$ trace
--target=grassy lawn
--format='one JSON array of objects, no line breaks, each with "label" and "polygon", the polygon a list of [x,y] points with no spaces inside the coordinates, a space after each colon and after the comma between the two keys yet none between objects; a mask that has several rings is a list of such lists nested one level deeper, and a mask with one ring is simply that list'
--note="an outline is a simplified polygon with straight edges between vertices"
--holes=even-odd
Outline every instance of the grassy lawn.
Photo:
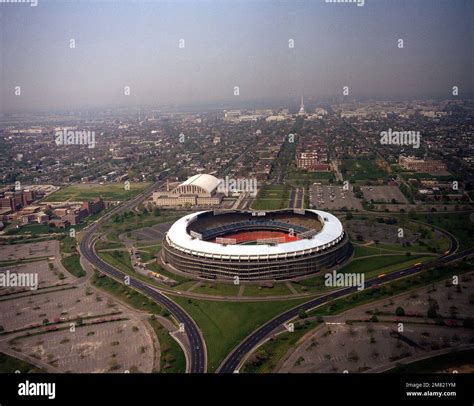
[{"label": "grassy lawn", "polygon": [[61,233],[66,234],[67,230],[54,227],[44,224],[29,224],[20,226],[18,229],[12,224],[5,229],[5,235],[28,235],[33,237],[42,234],[57,233]]},{"label": "grassy lawn", "polygon": [[161,244],[155,244],[157,245],[152,245],[142,248],[138,248],[137,250],[143,262],[148,262],[156,258],[161,249]]},{"label": "grassy lawn", "polygon": [[359,246],[355,245],[355,251],[354,258],[359,258],[359,257],[376,255],[395,254],[405,254],[408,252],[428,252],[428,249],[425,247],[420,247],[413,245],[408,247],[404,247],[399,244],[390,244],[379,243],[366,246]]},{"label": "grassy lawn", "polygon": [[330,289],[324,285],[324,279],[323,274],[319,274],[315,276],[307,279],[304,279],[296,282],[292,282],[293,287],[300,293],[306,293],[310,292],[313,293],[323,292]]},{"label": "grassy lawn", "polygon": [[240,287],[239,285],[219,283],[208,282],[202,282],[200,286],[192,290],[193,293],[199,293],[218,296],[237,296]]},{"label": "grassy lawn", "polygon": [[[383,273],[387,273],[407,267],[419,262],[423,262],[434,259],[434,257],[412,256],[401,255],[393,254],[395,255],[383,256],[376,256],[358,260],[356,259],[351,262],[339,270],[338,272],[349,273],[365,273],[366,280]],[[315,293],[327,291],[331,289],[325,286],[324,274],[327,272],[322,270],[321,274],[298,282],[292,282],[292,284],[298,292],[310,292]]]},{"label": "grassy lawn", "polygon": [[120,300],[134,307],[139,310],[145,311],[154,314],[160,314],[164,316],[168,313],[156,303],[150,299],[134,290],[118,282],[113,279],[95,272],[91,280],[93,285],[108,292]]},{"label": "grassy lawn", "polygon": [[69,237],[65,237],[60,240],[60,252],[62,253],[71,254],[77,252],[77,240],[73,238]]},{"label": "grassy lawn", "polygon": [[159,322],[156,318],[152,317],[148,320],[158,338],[161,356],[160,361],[160,373],[186,373],[186,361],[184,353],[179,345],[168,332]]},{"label": "grassy lawn", "polygon": [[86,275],[85,271],[82,268],[80,262],[80,255],[78,254],[73,254],[63,258],[61,261],[62,265],[66,268],[67,271],[73,275],[78,278],[82,277]]},{"label": "grassy lawn", "polygon": [[115,242],[111,242],[99,240],[99,241],[96,242],[95,246],[96,250],[105,250],[116,249],[125,248],[125,247],[123,243]]},{"label": "grassy lawn", "polygon": [[387,175],[387,173],[377,166],[373,160],[365,160],[347,159],[343,159],[342,162],[342,172],[344,180],[348,180],[353,182],[357,181],[368,180],[375,180],[378,178],[385,178]]},{"label": "grassy lawn", "polygon": [[139,251],[145,251],[153,255],[155,255],[159,253],[161,249],[162,245],[160,244],[149,245],[143,244],[137,244],[136,246]]},{"label": "grassy lawn", "polygon": [[251,285],[245,285],[245,289],[242,296],[270,296],[287,295],[291,295],[292,291],[289,289],[285,283],[275,283],[272,288],[261,287],[255,284]]},{"label": "grassy lawn", "polygon": [[131,263],[130,257],[128,252],[124,251],[114,251],[110,252],[99,252],[97,253],[100,258],[114,267],[126,273],[135,275],[136,274]]},{"label": "grassy lawn", "polygon": [[157,258],[156,257],[148,252],[140,250],[138,253],[143,263],[144,262],[148,262],[153,260]]},{"label": "grassy lawn", "polygon": [[435,260],[436,258],[432,256],[413,256],[409,257],[405,257],[407,261],[405,261],[387,266],[379,270],[375,270],[367,272],[365,274],[366,279],[370,279],[375,277],[383,273],[389,273],[413,266],[417,263],[422,263]]},{"label": "grassy lawn", "polygon": [[474,224],[470,219],[470,213],[434,213],[426,214],[414,214],[410,215],[410,218],[430,224],[441,228],[453,234],[458,239],[460,251],[474,246]]},{"label": "grassy lawn", "polygon": [[308,172],[299,170],[295,168],[292,168],[285,177],[285,181],[295,186],[301,187],[302,186],[311,186],[313,183],[318,182],[327,183],[331,179],[335,179],[335,176],[333,172]]},{"label": "grassy lawn", "polygon": [[[242,369],[242,373],[271,373],[274,369],[280,360],[298,341],[302,337],[309,331],[318,325],[314,322],[309,321],[305,323],[300,323],[295,325],[295,331],[291,333],[282,333],[270,339],[258,348],[255,352],[255,356],[251,356]],[[252,362],[252,358],[254,358],[255,362]]]},{"label": "grassy lawn", "polygon": [[155,216],[151,214],[147,215],[139,214],[130,215],[125,218],[123,216],[119,218],[114,218],[102,226],[102,230],[106,232],[108,240],[114,242],[120,242],[119,237],[118,236],[123,233],[127,233],[139,229],[152,226],[160,223],[173,222],[189,213],[183,212],[181,213],[172,213],[165,215]]},{"label": "grassy lawn", "polygon": [[449,249],[449,241],[446,237],[441,240],[436,242],[426,240],[425,245],[417,244],[412,244],[409,246],[403,246],[399,244],[377,243],[365,246],[361,245],[355,245],[355,251],[354,258],[365,256],[396,253],[405,254],[406,252],[433,253],[432,247],[436,247],[436,253],[442,254]]},{"label": "grassy lawn", "polygon": [[286,186],[264,186],[258,193],[256,200],[252,204],[252,209],[259,210],[274,210],[286,208],[288,207],[290,195],[290,188]]},{"label": "grassy lawn", "polygon": [[22,360],[15,358],[3,353],[0,353],[0,373],[15,373],[15,371],[20,371],[21,374],[28,373],[44,373],[44,371]]},{"label": "grassy lawn", "polygon": [[42,201],[44,202],[65,201],[82,201],[91,200],[97,197],[101,197],[104,201],[122,201],[130,198],[136,195],[151,184],[147,182],[138,183],[133,181],[130,185],[130,190],[125,190],[123,183],[107,183],[102,185],[93,183],[89,184],[76,184],[65,187],[50,195]]},{"label": "grassy lawn", "polygon": [[203,333],[206,342],[208,354],[208,372],[214,372],[228,353],[251,332],[270,319],[290,308],[302,302],[301,300],[286,301],[278,302],[223,302],[199,300],[174,297],[174,300],[180,304],[190,315],[196,322]]},{"label": "grassy lawn", "polygon": [[197,283],[197,281],[193,280],[188,280],[188,281],[181,283],[180,284],[175,286],[174,289],[175,290],[178,292],[180,292],[187,291]]},{"label": "grassy lawn", "polygon": [[[391,252],[388,250],[382,249],[377,246],[378,247],[376,247],[372,245],[370,246],[354,246],[355,250],[354,255],[354,259],[361,257],[375,255],[385,254]],[[400,253],[404,253],[400,250],[399,249]]]},{"label": "grassy lawn", "polygon": [[[339,272],[346,273],[364,273],[368,279],[369,278],[390,270],[395,265],[401,265],[399,269],[417,262],[422,262],[420,256],[392,255],[387,256],[376,256],[365,259],[354,260],[350,263],[339,270]],[[432,259],[434,257],[426,257]]]}]

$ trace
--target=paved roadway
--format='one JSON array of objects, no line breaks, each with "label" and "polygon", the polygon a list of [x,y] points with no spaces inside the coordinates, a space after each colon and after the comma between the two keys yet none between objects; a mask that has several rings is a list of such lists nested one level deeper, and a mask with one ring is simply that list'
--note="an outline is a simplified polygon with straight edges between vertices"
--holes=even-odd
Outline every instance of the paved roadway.
[{"label": "paved roadway", "polygon": [[304,200],[303,202],[304,196],[304,189],[302,188],[292,188],[290,195],[289,204],[289,208],[298,209],[302,209],[304,205]]},{"label": "paved roadway", "polygon": [[[237,370],[240,364],[247,354],[263,340],[284,324],[297,316],[301,310],[307,311],[335,299],[348,295],[357,291],[357,287],[348,287],[319,297],[297,306],[287,311],[266,323],[248,336],[231,352],[218,369],[218,373],[232,373]],[[388,282],[417,273],[426,268],[428,266],[420,265],[390,273],[383,277],[370,280],[365,283],[366,288],[376,287],[377,285]],[[441,231],[451,240],[451,247],[449,251],[435,262],[441,264],[448,263],[474,254],[474,247],[456,254],[458,243],[454,236],[444,231]]]},{"label": "paved roadway", "polygon": [[298,188],[297,191],[297,195],[295,203],[295,208],[299,209],[303,209],[304,203],[304,189],[302,188]]},{"label": "paved roadway", "polygon": [[130,277],[130,284],[129,286],[149,297],[161,306],[167,309],[179,323],[184,324],[184,331],[187,336],[190,346],[190,373],[202,373],[206,372],[206,354],[204,341],[194,320],[179,306],[156,289],[151,287],[145,283],[111,266],[98,257],[94,250],[95,239],[94,234],[100,225],[102,224],[113,215],[123,211],[132,209],[145,200],[150,193],[160,187],[164,182],[161,180],[131,200],[125,202],[112,210],[86,229],[84,231],[83,237],[80,243],[80,252],[93,266],[103,273],[116,279],[122,283],[124,283],[126,275]]},{"label": "paved roadway", "polygon": [[293,208],[295,205],[296,192],[295,189],[292,188],[290,193],[289,204],[289,208]]}]

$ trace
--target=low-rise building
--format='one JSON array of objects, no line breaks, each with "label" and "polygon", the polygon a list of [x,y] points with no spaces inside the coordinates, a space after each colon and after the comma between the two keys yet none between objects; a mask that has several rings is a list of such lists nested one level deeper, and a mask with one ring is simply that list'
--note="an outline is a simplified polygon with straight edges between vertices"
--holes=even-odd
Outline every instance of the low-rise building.
[{"label": "low-rise building", "polygon": [[406,157],[401,155],[398,162],[400,166],[404,169],[409,170],[420,172],[425,172],[430,173],[435,172],[443,172],[447,171],[447,165],[443,162],[439,160],[429,159],[418,159],[414,157],[410,156]]},{"label": "low-rise building", "polygon": [[168,206],[168,207],[179,206],[213,206],[220,205],[223,197],[221,193],[217,193],[217,189],[219,185],[220,181],[212,175],[204,174],[199,174],[193,176],[170,191],[159,191],[154,193],[152,198],[155,205],[159,207]]}]

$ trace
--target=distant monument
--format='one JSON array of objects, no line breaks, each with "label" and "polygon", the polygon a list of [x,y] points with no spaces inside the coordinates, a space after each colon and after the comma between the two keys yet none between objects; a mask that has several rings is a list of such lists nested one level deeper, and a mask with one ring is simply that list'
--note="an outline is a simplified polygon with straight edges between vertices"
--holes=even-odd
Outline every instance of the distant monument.
[{"label": "distant monument", "polygon": [[306,114],[305,111],[303,96],[302,94],[301,99],[301,103],[300,108],[298,114],[300,116],[304,116]]}]

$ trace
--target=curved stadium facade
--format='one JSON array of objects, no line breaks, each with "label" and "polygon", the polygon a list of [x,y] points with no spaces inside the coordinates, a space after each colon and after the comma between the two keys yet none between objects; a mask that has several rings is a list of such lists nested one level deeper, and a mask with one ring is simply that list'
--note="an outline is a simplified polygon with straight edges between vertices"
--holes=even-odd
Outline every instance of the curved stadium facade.
[{"label": "curved stadium facade", "polygon": [[324,268],[328,268],[341,263],[349,257],[352,251],[350,243],[340,221],[333,214],[316,210],[285,210],[266,212],[232,211],[219,212],[210,210],[189,214],[176,221],[171,227],[165,237],[161,254],[161,262],[172,271],[180,271],[195,277],[210,279],[233,279],[236,275],[242,280],[255,281],[264,280],[289,279],[315,273]]}]

